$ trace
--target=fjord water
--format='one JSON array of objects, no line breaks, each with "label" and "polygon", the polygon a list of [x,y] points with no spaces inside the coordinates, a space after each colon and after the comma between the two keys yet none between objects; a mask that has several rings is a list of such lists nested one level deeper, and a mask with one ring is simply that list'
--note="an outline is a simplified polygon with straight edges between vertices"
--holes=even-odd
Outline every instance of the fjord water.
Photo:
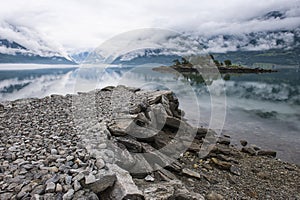
[{"label": "fjord water", "polygon": [[[230,136],[236,145],[240,139],[246,139],[250,144],[254,144],[264,149],[272,149],[277,151],[280,159],[300,164],[300,73],[298,68],[281,67],[277,73],[257,74],[236,74],[226,75],[225,87],[226,93],[226,116],[222,133]],[[101,68],[91,68],[81,69],[76,66],[69,68],[50,69],[6,70],[0,70],[0,101],[15,100],[20,98],[43,97],[52,94],[61,94],[74,93],[74,85],[79,84],[83,81],[87,82],[96,83],[96,88],[100,88],[110,85],[116,85],[120,84],[137,87],[144,89],[173,89],[180,102],[180,106],[185,112],[185,116],[193,125],[208,127],[211,115],[211,97],[208,88],[199,76],[192,74],[186,74],[182,75],[156,72],[151,69],[155,67],[160,64],[151,64],[147,65],[121,66],[120,65]],[[208,86],[215,91],[219,91],[224,83],[224,81],[213,77]],[[223,99],[218,102],[218,98],[215,104],[224,104]],[[191,96],[188,90],[192,90],[195,96]]]}]

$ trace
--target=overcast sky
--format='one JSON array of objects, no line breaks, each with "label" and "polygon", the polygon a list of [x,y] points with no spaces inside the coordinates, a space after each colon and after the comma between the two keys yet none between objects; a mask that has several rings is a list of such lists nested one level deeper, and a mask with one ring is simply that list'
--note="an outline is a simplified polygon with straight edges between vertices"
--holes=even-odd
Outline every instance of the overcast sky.
[{"label": "overcast sky", "polygon": [[[19,25],[26,26],[44,34],[61,44],[67,49],[85,48],[98,46],[102,42],[117,34],[134,29],[152,27],[172,29],[181,32],[193,32],[197,34],[201,34],[238,33],[265,30],[292,29],[300,26],[300,0],[146,0],[48,0],[10,0],[6,1],[2,0],[1,5],[0,20]],[[256,18],[274,10],[278,10],[286,12],[287,16],[286,20],[272,20],[266,21]]]}]

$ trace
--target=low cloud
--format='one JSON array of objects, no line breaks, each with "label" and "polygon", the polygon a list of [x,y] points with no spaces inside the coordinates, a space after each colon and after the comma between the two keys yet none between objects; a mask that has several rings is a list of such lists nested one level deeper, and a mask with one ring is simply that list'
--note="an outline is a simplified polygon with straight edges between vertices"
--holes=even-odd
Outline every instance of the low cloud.
[{"label": "low cloud", "polygon": [[[84,48],[94,48],[113,36],[122,32],[140,28],[155,27],[170,29],[196,36],[202,36],[206,38],[216,37],[222,34],[236,35],[241,38],[246,35],[252,32],[256,32],[286,30],[293,30],[300,26],[300,13],[299,0],[279,0],[275,1],[271,0],[260,1],[256,0],[229,0],[225,2],[222,0],[193,0],[187,1],[179,0],[175,2],[170,0],[161,1],[159,0],[148,1],[132,0],[126,1],[118,0],[114,1],[94,0],[79,1],[67,0],[38,1],[32,0],[25,1],[17,0],[11,0],[1,4],[1,8],[0,21],[9,23],[42,33],[48,41],[56,41],[63,45],[64,49],[70,50]],[[271,11],[279,11],[285,14],[283,19],[275,18],[264,19],[262,16]],[[223,41],[220,38],[209,42],[214,46]],[[228,45],[232,47],[237,46],[240,41],[230,41]],[[62,52],[61,47],[57,45],[50,47],[48,43],[46,46]],[[1,30],[0,37],[7,37],[10,33]],[[29,42],[31,47],[35,48],[34,41],[35,37],[32,37]]]}]

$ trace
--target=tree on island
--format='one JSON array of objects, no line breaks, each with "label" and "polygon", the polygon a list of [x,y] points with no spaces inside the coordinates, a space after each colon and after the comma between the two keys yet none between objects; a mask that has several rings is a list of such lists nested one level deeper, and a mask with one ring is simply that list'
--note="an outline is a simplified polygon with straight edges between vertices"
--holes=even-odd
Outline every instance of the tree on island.
[{"label": "tree on island", "polygon": [[185,65],[189,64],[191,63],[184,58],[183,56],[181,59],[182,60],[182,64]]},{"label": "tree on island", "polygon": [[231,60],[224,60],[224,63],[227,67],[232,65],[232,64]]},{"label": "tree on island", "polygon": [[220,66],[221,65],[218,60],[213,60],[216,66]]},{"label": "tree on island", "polygon": [[181,65],[180,61],[177,59],[173,60],[173,62],[174,62],[176,66]]}]

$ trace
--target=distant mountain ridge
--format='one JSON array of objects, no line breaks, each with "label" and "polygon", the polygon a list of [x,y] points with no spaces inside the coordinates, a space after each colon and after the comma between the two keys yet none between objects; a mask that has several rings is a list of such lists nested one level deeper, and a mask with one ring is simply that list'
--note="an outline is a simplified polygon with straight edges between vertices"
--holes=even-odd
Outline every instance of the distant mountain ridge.
[{"label": "distant mountain ridge", "polygon": [[20,26],[16,26],[6,22],[0,22],[0,63],[26,63],[49,64],[76,64],[62,49],[59,45],[52,42],[48,41],[44,38],[38,33],[26,27]]}]

